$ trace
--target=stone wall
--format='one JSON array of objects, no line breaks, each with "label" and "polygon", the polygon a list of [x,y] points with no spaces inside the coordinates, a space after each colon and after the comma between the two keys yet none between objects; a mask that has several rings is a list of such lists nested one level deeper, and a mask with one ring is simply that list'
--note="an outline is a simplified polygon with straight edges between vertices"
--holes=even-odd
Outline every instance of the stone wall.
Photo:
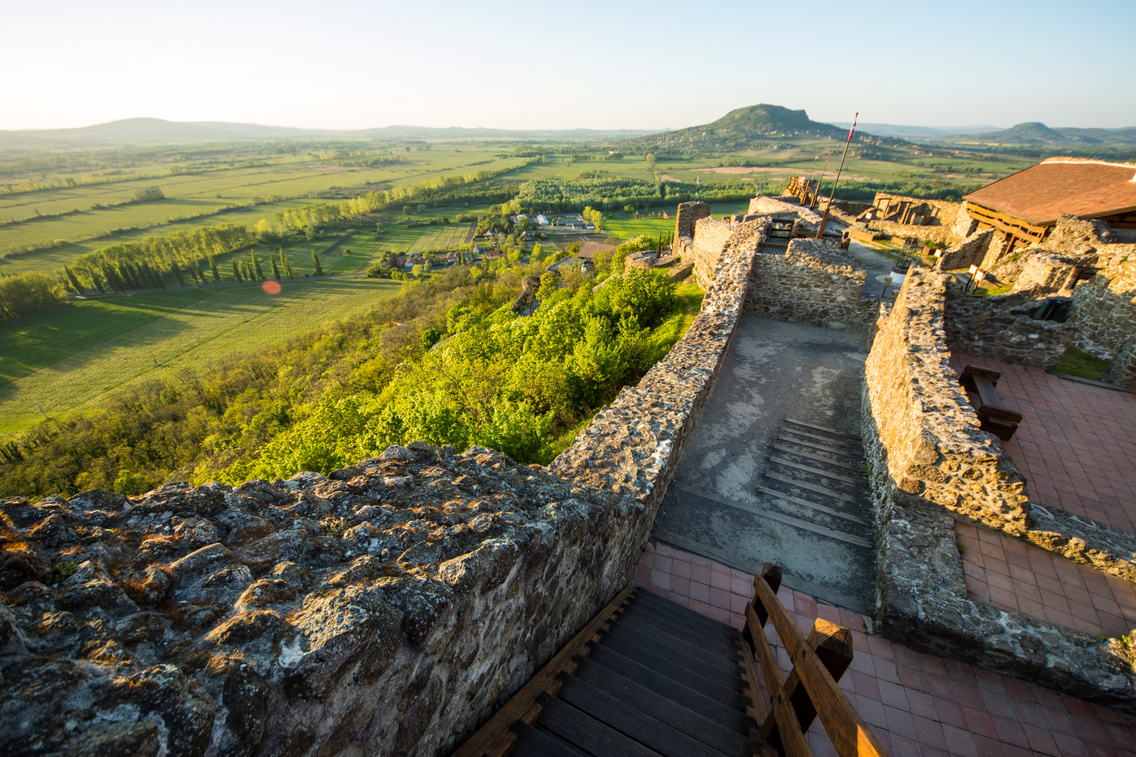
[{"label": "stone wall", "polygon": [[943,252],[936,263],[936,268],[940,270],[951,270],[966,269],[973,265],[980,265],[985,257],[987,249],[993,236],[993,232],[987,229],[977,231],[965,237],[962,241]]},{"label": "stone wall", "polygon": [[888,474],[902,493],[934,503],[979,522],[1013,533],[1024,533],[1028,509],[1022,476],[1002,453],[999,441],[979,428],[978,420],[951,371],[944,327],[945,275],[914,267],[909,272],[887,320],[875,339],[865,365],[871,413],[888,456]]},{"label": "stone wall", "polygon": [[946,287],[945,309],[945,324],[947,344],[950,349],[1014,364],[1038,367],[1048,370],[1055,367],[1076,335],[1076,330],[1071,324],[1037,320],[1027,314],[1028,310],[1037,307],[1037,301],[1018,295],[1008,295],[1001,297],[980,297],[964,294],[963,287],[959,282],[952,282]]},{"label": "stone wall", "polygon": [[1106,355],[1112,363],[1101,379],[1136,390],[1136,244],[1122,244],[1108,241],[1113,237],[1105,225],[1098,222],[1084,221],[1066,216],[1060,219],[1045,242],[1047,246],[1094,264],[1098,269],[1097,275],[1077,285],[1073,293],[1073,311],[1069,321],[1078,331],[1077,346],[1094,353]]},{"label": "stone wall", "polygon": [[[625,387],[610,406],[601,411],[549,468],[552,473],[585,485],[634,498],[652,519],[687,440],[707,400],[747,298],[757,247],[761,242],[764,226],[760,221],[737,225],[718,256],[712,285],[704,297],[701,311],[682,340],[633,387]],[[699,221],[697,236],[709,219]],[[640,547],[648,535],[642,532]]]},{"label": "stone wall", "polygon": [[932,225],[899,224],[891,221],[875,220],[868,222],[868,228],[893,236],[917,239],[927,242],[937,242],[942,244],[953,245],[965,239],[972,231],[962,203],[926,199],[893,195],[887,195],[893,198],[907,201],[916,205],[925,205],[934,209],[937,214]]},{"label": "stone wall", "polygon": [[482,448],[462,453],[412,444],[330,475],[300,474],[288,481],[251,481],[234,488],[217,484],[193,488],[172,484],[135,499],[98,491],[32,504],[8,500],[2,507],[16,534],[29,547],[5,554],[0,665],[5,717],[0,723],[0,741],[19,755],[36,740],[50,753],[194,754],[443,753],[517,687],[629,580],[647,524],[642,505],[571,483]]},{"label": "stone wall", "polygon": [[710,217],[711,213],[708,204],[697,201],[680,203],[676,210],[676,225],[674,235],[675,240],[681,237],[693,237],[695,223],[702,218]]},{"label": "stone wall", "polygon": [[1118,639],[1101,639],[1048,624],[1016,612],[1006,612],[968,599],[954,528],[954,519],[973,521],[1127,579],[1136,578],[1136,539],[1115,529],[1028,504],[1023,480],[996,438],[978,429],[978,422],[950,367],[944,315],[950,316],[944,275],[913,268],[875,339],[866,364],[862,430],[877,524],[877,592],[874,619],[877,631],[909,646],[1032,680],[1075,695],[1136,711],[1136,679],[1131,649]]},{"label": "stone wall", "polygon": [[1023,294],[1035,299],[1039,299],[1053,295],[1069,296],[1077,279],[1080,268],[1079,262],[1067,256],[1038,249],[1028,251],[1023,255],[1024,259],[1010,294]]},{"label": "stone wall", "polygon": [[750,229],[750,233],[764,225],[765,221],[752,221],[739,224],[729,220],[720,220],[705,216],[696,222],[694,236],[690,243],[679,253],[684,263],[693,263],[695,276],[702,289],[708,290],[712,287],[723,251],[734,235],[744,226]]},{"label": "stone wall", "polygon": [[819,326],[837,326],[868,332],[878,316],[878,304],[860,296],[867,273],[857,261],[834,243],[794,238],[784,254],[760,254],[755,260],[744,312],[771,318]]}]

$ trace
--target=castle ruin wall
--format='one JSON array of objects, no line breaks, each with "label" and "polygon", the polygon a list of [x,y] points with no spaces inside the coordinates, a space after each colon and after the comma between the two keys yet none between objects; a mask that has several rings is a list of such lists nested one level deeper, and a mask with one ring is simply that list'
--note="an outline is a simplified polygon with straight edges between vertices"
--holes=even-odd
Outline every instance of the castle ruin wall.
[{"label": "castle ruin wall", "polygon": [[915,268],[908,275],[892,309],[883,319],[866,362],[861,428],[877,525],[877,594],[873,618],[877,631],[922,651],[950,657],[1043,684],[1085,698],[1136,711],[1136,677],[1131,652],[1121,640],[1098,638],[969,600],[954,528],[955,519],[974,522],[1129,579],[1136,577],[1136,565],[1132,561],[1134,538],[1111,529],[1028,503],[1024,481],[997,439],[982,430],[950,367],[946,333],[947,295],[944,275]]},{"label": "castle ruin wall", "polygon": [[745,313],[776,319],[825,327],[840,327],[867,333],[876,320],[878,308],[874,302],[861,296],[867,273],[857,261],[833,243],[807,239],[793,239],[784,253],[762,253],[755,258]]},{"label": "castle ruin wall", "polygon": [[1048,370],[1055,368],[1076,335],[1076,329],[1070,324],[1033,319],[1026,311],[1036,307],[1038,302],[1026,297],[1009,295],[1002,297],[979,297],[965,294],[961,283],[953,281],[946,286],[945,301],[945,332],[949,349],[1014,364],[1036,367]]}]

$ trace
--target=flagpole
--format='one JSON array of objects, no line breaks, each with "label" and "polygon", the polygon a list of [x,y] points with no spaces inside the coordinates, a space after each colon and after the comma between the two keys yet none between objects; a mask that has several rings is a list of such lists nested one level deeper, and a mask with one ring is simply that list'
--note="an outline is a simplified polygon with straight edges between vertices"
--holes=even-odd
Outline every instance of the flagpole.
[{"label": "flagpole", "polygon": [[828,222],[835,193],[850,145],[853,134],[858,118],[858,112],[854,115],[854,120],[849,132],[839,168],[831,191],[829,203],[828,203],[821,223],[817,233],[816,239],[821,240]]}]

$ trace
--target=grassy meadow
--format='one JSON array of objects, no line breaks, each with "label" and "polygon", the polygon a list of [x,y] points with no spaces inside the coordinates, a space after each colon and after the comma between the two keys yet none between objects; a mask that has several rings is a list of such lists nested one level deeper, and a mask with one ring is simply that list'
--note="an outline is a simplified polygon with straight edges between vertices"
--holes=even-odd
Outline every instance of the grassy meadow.
[{"label": "grassy meadow", "polygon": [[[69,244],[0,260],[0,275],[34,271],[51,274],[81,254],[113,244],[177,231],[234,222],[250,226],[281,211],[329,200],[324,194],[331,192],[357,194],[376,189],[402,188],[434,178],[521,165],[523,159],[497,156],[491,149],[465,147],[408,153],[399,164],[374,168],[343,168],[330,161],[213,171],[204,174],[172,176],[0,195],[0,221],[33,217],[30,221],[0,225],[0,256],[11,249],[63,239]],[[131,199],[137,190],[157,185],[167,199],[110,207],[93,207]],[[81,211],[60,217],[33,218],[37,210],[44,216],[74,210]],[[251,207],[225,208],[256,203]]]},{"label": "grassy meadow", "polygon": [[368,278],[331,278],[283,280],[281,293],[273,295],[262,290],[259,284],[217,286],[80,301],[21,320],[0,325],[0,433],[14,433],[43,418],[40,408],[51,417],[98,405],[100,397],[135,383],[185,370],[198,371],[229,356],[253,351],[366,309],[378,299],[397,293],[401,283]]}]

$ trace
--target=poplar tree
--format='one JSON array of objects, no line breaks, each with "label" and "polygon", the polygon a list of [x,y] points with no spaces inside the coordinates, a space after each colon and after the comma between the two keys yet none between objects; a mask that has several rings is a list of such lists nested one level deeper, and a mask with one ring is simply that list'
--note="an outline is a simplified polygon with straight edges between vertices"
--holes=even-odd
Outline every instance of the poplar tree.
[{"label": "poplar tree", "polygon": [[257,257],[253,249],[250,253],[252,264],[252,270],[254,271],[256,279],[263,281],[265,278],[260,262]]},{"label": "poplar tree", "polygon": [[315,275],[323,277],[323,270],[315,250],[312,250],[312,258],[314,266]]}]

